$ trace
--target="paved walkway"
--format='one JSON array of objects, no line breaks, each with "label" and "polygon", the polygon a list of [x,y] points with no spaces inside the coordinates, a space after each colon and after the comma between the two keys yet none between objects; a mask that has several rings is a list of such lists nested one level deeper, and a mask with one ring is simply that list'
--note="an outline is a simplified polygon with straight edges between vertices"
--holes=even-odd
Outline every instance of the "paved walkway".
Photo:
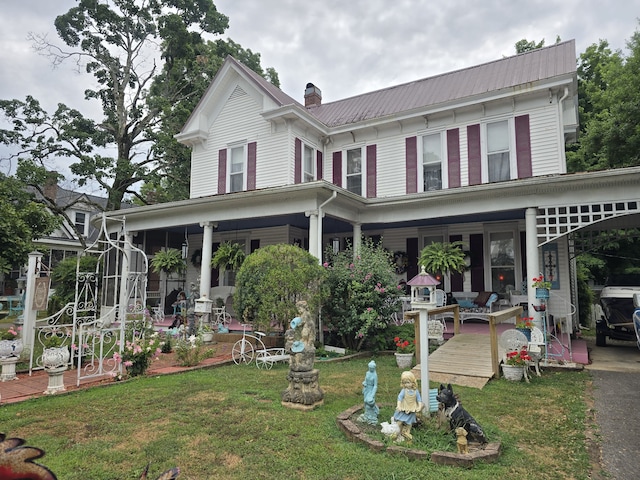
[{"label": "paved walkway", "polygon": [[[31,376],[26,372],[17,374],[17,379],[0,382],[0,403],[4,404],[18,402],[42,396],[47,388],[49,380],[47,373],[42,370],[32,372]],[[232,343],[216,343],[215,348],[215,355],[203,361],[195,367],[184,367],[178,366],[161,355],[159,360],[152,363],[148,371],[150,375],[168,374],[225,364],[232,362],[231,355]],[[64,377],[64,384],[67,391],[71,391],[113,381],[111,375],[106,375],[84,380],[77,387],[77,370],[66,370]]]}]

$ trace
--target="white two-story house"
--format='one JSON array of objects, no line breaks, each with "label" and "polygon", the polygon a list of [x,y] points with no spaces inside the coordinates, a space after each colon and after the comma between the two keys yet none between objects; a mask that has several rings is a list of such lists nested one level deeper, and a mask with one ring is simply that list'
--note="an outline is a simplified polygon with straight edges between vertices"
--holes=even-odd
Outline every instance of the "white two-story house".
[{"label": "white two-story house", "polygon": [[607,222],[623,222],[639,213],[637,198],[640,168],[578,174],[566,174],[565,145],[575,139],[578,131],[575,41],[568,41],[522,54],[325,104],[319,86],[306,84],[304,106],[231,57],[226,60],[181,132],[175,138],[192,148],[191,192],[189,200],[107,213],[108,219],[121,221],[125,217],[128,237],[151,254],[151,238],[162,238],[158,231],[171,231],[176,249],[188,238],[191,282],[200,279],[200,293],[210,295],[210,288],[224,284],[225,278],[207,265],[220,242],[230,240],[244,244],[248,253],[267,244],[286,243],[302,245],[321,261],[325,248],[343,248],[348,240],[358,244],[362,236],[378,238],[407,268],[399,268],[398,280],[416,275],[420,250],[431,241],[463,241],[470,255],[468,272],[442,279],[445,291],[495,291],[506,297],[508,290],[524,290],[541,271],[552,281],[558,304],[576,303],[572,273],[573,233],[584,228],[607,228]]}]

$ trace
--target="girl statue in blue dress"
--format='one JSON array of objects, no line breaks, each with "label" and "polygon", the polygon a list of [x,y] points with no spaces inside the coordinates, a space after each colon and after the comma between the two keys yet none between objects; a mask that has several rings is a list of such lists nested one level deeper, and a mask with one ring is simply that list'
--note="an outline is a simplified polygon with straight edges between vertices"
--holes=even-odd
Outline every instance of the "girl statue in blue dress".
[{"label": "girl statue in blue dress", "polygon": [[410,371],[406,371],[401,374],[401,390],[398,396],[396,410],[394,414],[394,420],[398,426],[399,432],[397,439],[398,442],[406,441],[410,442],[413,438],[410,432],[412,426],[417,420],[416,414],[424,409],[420,393],[417,387],[417,382],[414,374]]}]

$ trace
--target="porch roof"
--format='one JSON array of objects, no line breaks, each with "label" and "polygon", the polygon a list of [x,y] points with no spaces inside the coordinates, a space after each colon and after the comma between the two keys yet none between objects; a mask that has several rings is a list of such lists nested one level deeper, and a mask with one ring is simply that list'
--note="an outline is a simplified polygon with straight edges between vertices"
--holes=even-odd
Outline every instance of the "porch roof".
[{"label": "porch roof", "polygon": [[[291,225],[306,229],[310,225],[306,213],[316,210],[336,192],[336,197],[321,209],[326,216],[323,231],[327,233],[350,230],[352,224],[360,223],[363,231],[408,226],[442,225],[455,223],[517,220],[524,218],[524,209],[532,207],[548,211],[602,202],[630,205],[639,203],[637,189],[640,184],[640,166],[605,171],[546,176],[407,195],[369,199],[361,197],[325,181],[321,181],[229,194],[204,197],[109,212],[105,213],[107,224],[114,228],[116,223],[125,218],[127,231],[141,231],[155,229],[187,228],[190,234],[202,231],[201,225],[205,222],[217,222],[217,231],[228,231],[284,225]],[[579,222],[582,228],[606,229],[609,222],[626,226],[640,226],[639,216],[632,210]],[[564,221],[546,216],[546,221]]]}]

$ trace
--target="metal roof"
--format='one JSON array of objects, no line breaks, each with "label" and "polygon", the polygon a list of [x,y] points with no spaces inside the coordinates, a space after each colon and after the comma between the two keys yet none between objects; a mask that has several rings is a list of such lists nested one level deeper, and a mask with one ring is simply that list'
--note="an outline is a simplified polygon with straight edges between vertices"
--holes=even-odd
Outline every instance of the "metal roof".
[{"label": "metal roof", "polygon": [[447,103],[491,92],[527,85],[544,80],[575,75],[576,69],[575,40],[569,40],[552,46],[533,50],[524,53],[483,64],[403,84],[314,107],[307,108],[308,112],[329,127],[336,127]]}]

